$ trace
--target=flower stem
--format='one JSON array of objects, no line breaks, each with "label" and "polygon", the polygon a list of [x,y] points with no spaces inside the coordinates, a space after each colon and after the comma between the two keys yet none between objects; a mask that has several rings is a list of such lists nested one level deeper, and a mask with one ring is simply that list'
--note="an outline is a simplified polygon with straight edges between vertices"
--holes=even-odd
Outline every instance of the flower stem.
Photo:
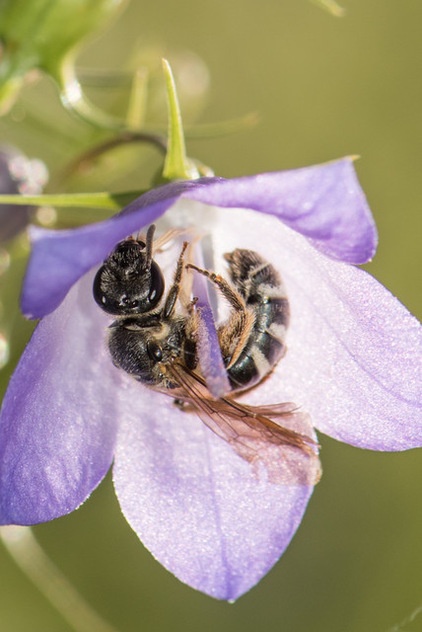
[{"label": "flower stem", "polygon": [[24,195],[18,194],[0,194],[0,204],[8,204],[22,206],[34,206],[49,205],[61,208],[73,207],[78,208],[92,208],[115,211],[118,211],[145,192],[145,189],[136,191],[118,193],[98,192],[59,194]]},{"label": "flower stem", "polygon": [[63,177],[67,177],[76,172],[81,164],[85,167],[104,154],[118,147],[126,144],[143,143],[153,145],[161,151],[166,153],[167,147],[167,141],[162,135],[155,133],[127,130],[118,133],[112,137],[89,149],[80,155],[67,166]]},{"label": "flower stem", "polygon": [[109,115],[99,108],[94,105],[87,99],[77,78],[73,64],[69,61],[57,69],[53,76],[54,76],[59,86],[61,100],[64,107],[73,113],[85,122],[99,129],[118,131],[124,128],[123,122],[113,116]]},{"label": "flower stem", "polygon": [[335,0],[312,0],[313,3],[318,5],[327,11],[332,15],[336,17],[341,17],[345,15],[345,10],[340,6],[339,6]]},{"label": "flower stem", "polygon": [[408,626],[415,621],[416,618],[420,615],[422,615],[422,604],[416,608],[412,613],[412,614],[405,618],[405,619],[388,630],[388,632],[400,632],[405,629],[404,628]]},{"label": "flower stem", "polygon": [[29,527],[8,526],[0,528],[0,537],[5,547],[17,565],[32,582],[75,632],[118,632],[116,628],[103,619],[82,597],[53,563],[39,544]]}]

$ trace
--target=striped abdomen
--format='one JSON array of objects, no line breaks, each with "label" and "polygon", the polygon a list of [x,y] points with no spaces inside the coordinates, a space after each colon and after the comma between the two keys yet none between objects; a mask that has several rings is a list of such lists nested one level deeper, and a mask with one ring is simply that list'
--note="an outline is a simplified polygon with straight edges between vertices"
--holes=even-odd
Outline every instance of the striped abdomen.
[{"label": "striped abdomen", "polygon": [[230,357],[225,358],[228,375],[233,390],[248,388],[259,382],[270,372],[286,351],[284,340],[289,321],[289,305],[284,286],[280,276],[273,266],[252,250],[237,249],[231,253],[224,255],[229,264],[230,275],[233,286],[242,297],[246,305],[246,309],[253,317],[248,336],[244,342],[243,348],[233,364]]}]

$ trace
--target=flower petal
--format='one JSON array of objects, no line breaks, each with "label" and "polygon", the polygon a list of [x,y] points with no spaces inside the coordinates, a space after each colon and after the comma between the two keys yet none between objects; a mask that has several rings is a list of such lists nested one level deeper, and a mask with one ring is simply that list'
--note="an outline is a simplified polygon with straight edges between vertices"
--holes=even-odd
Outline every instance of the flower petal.
[{"label": "flower petal", "polygon": [[214,181],[209,186],[196,188],[183,196],[219,207],[234,207],[245,208],[276,216],[285,224],[307,237],[314,246],[329,257],[350,263],[359,264],[369,261],[375,253],[377,242],[376,227],[362,190],[357,179],[351,158],[344,159],[314,166],[281,172],[267,173],[225,181]]},{"label": "flower petal", "polygon": [[285,550],[302,519],[312,488],[305,485],[275,485],[255,477],[251,466],[234,452],[231,447],[202,424],[196,415],[181,411],[164,395],[152,392],[146,397],[141,394],[142,385],[127,383],[126,398],[130,403],[119,434],[114,467],[114,479],[117,495],[126,518],[145,545],[158,560],[180,579],[191,586],[218,599],[234,600],[248,590],[264,576]]},{"label": "flower petal", "polygon": [[[302,169],[264,174],[230,180],[211,178],[173,183],[150,191],[133,202],[118,215],[102,222],[67,231],[51,231],[38,228],[32,228],[33,249],[24,284],[22,296],[22,311],[30,318],[40,318],[54,310],[64,298],[72,285],[90,269],[106,257],[118,241],[155,221],[179,199],[196,201],[224,208],[246,208],[274,215],[295,230],[303,234],[321,251],[333,258],[355,263],[362,263],[372,258],[376,245],[376,232],[373,220],[362,191],[356,179],[351,159],[344,159],[339,161]],[[202,216],[195,219],[196,225],[202,225]],[[197,211],[203,215],[203,205],[197,205]]]},{"label": "flower petal", "polygon": [[[294,392],[301,390],[303,404],[313,417],[315,427],[335,438],[359,447],[387,451],[403,450],[422,446],[422,406],[421,373],[422,331],[419,323],[394,296],[365,271],[317,257],[312,253],[302,269],[302,279],[306,269],[307,279],[297,288],[302,295],[303,317],[292,332],[290,359],[286,357],[285,372],[291,372],[291,380],[295,382]],[[303,357],[299,367],[298,356],[294,355],[293,335],[299,336]],[[313,324],[306,322],[310,315]]]},{"label": "flower petal", "polygon": [[[208,389],[213,397],[217,398],[222,397],[230,391],[230,385],[219,344],[218,335],[215,324],[213,311],[211,307],[205,279],[202,275],[195,272],[193,280],[193,294],[196,299],[195,307],[198,317],[198,324],[197,339],[199,362],[201,372],[205,379]],[[196,263],[200,268],[204,268],[204,259],[199,249],[196,254]]]},{"label": "flower petal", "polygon": [[209,305],[198,305],[197,310],[199,318],[197,336],[198,352],[201,371],[205,379],[208,389],[213,397],[219,398],[230,392],[230,385],[224,365],[219,345],[218,336],[215,327],[212,311]]},{"label": "flower petal", "polygon": [[22,357],[11,381],[4,401],[0,419],[0,524],[32,524],[49,520],[72,511],[81,504],[102,479],[111,465],[116,433],[116,418],[113,414],[114,406],[114,391],[110,387],[111,375],[118,373],[105,355],[104,332],[106,321],[92,300],[86,301],[88,287],[91,294],[92,278],[80,282],[57,311],[43,320],[38,326]]},{"label": "flower petal", "polygon": [[291,307],[291,321],[287,337],[287,353],[269,379],[250,394],[251,403],[294,401],[309,412],[316,428],[338,439],[357,446],[377,450],[404,450],[422,445],[421,394],[421,326],[403,305],[369,274],[355,267],[328,259],[313,249],[303,237],[270,218],[265,221],[245,211],[237,211],[224,219],[220,233],[216,232],[214,241],[216,262],[221,260],[223,252],[239,245],[258,250],[276,266],[284,278]]}]

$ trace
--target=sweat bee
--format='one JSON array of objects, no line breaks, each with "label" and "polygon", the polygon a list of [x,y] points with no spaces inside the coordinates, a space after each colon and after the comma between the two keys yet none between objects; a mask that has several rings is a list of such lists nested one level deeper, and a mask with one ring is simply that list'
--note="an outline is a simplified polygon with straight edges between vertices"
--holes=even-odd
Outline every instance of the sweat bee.
[{"label": "sweat bee", "polygon": [[[185,261],[189,243],[184,242],[179,255],[172,283],[166,295],[164,275],[153,255],[171,236],[154,241],[155,225],[148,228],[145,238],[131,237],[119,243],[97,272],[93,287],[94,299],[102,309],[116,318],[109,328],[108,347],[114,364],[145,385],[172,397],[177,405],[187,412],[194,411],[209,428],[230,444],[239,455],[258,469],[263,464],[271,483],[314,484],[319,479],[319,463],[308,415],[298,411],[293,403],[283,403],[267,406],[252,406],[239,401],[239,396],[266,379],[287,350],[284,340],[290,317],[289,302],[280,276],[276,269],[257,252],[245,249],[237,249],[225,255],[229,279]],[[200,274],[207,278],[227,302],[230,309],[229,317],[217,327],[218,340],[231,391],[226,395],[216,399],[210,393],[199,368],[197,335],[200,315],[195,308],[196,297],[186,296],[185,283],[190,274]]]}]

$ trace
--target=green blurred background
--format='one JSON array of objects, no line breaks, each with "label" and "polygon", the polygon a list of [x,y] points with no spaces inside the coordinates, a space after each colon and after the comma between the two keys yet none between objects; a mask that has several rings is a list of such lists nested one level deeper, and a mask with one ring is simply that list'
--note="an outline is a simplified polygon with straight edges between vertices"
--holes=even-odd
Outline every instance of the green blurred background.
[{"label": "green blurred background", "polygon": [[[357,169],[379,227],[380,244],[377,256],[367,269],[391,290],[414,314],[421,316],[421,130],[422,126],[421,41],[422,4],[417,0],[380,2],[367,0],[344,0],[347,16],[337,20],[305,0],[215,0],[208,4],[186,0],[149,3],[133,0],[110,29],[84,49],[77,62],[80,69],[117,70],[129,67],[137,50],[140,61],[158,62],[163,53],[176,65],[181,60],[194,65],[204,86],[208,78],[204,67],[185,51],[196,53],[208,68],[210,87],[206,104],[186,84],[187,95],[194,107],[184,106],[187,122],[211,123],[258,111],[260,124],[237,135],[188,142],[189,154],[212,166],[216,173],[227,177],[302,166],[350,154],[360,154]],[[286,632],[387,632],[422,604],[422,560],[421,461],[419,453],[380,454],[359,450],[321,436],[324,477],[317,487],[299,531],[283,558],[259,585],[234,605],[217,602],[181,584],[151,558],[121,516],[109,479],[100,487],[86,504],[74,514],[34,529],[37,537],[54,560],[92,604],[122,632],[200,630],[204,632],[251,632],[258,629]],[[18,145],[28,155],[42,157],[52,172],[51,190],[99,190],[107,187],[118,163],[126,165],[125,174],[118,172],[111,185],[117,189],[142,187],[159,166],[159,154],[151,148],[127,148],[108,155],[89,172],[60,183],[58,172],[83,149],[101,138],[63,111],[52,83],[45,79],[25,90],[22,99],[0,123],[0,140]],[[10,632],[67,632],[71,630],[16,567],[0,545],[0,631]],[[2,324],[11,334],[12,357],[1,373],[3,390],[30,330],[16,315],[18,286],[24,263],[22,245],[14,246],[18,257],[2,282],[3,305]],[[97,73],[81,72],[92,100],[117,111],[124,97],[124,89],[100,87]],[[165,123],[156,87],[151,89],[148,119],[151,124]],[[422,630],[422,614],[403,629],[408,632]]]}]

